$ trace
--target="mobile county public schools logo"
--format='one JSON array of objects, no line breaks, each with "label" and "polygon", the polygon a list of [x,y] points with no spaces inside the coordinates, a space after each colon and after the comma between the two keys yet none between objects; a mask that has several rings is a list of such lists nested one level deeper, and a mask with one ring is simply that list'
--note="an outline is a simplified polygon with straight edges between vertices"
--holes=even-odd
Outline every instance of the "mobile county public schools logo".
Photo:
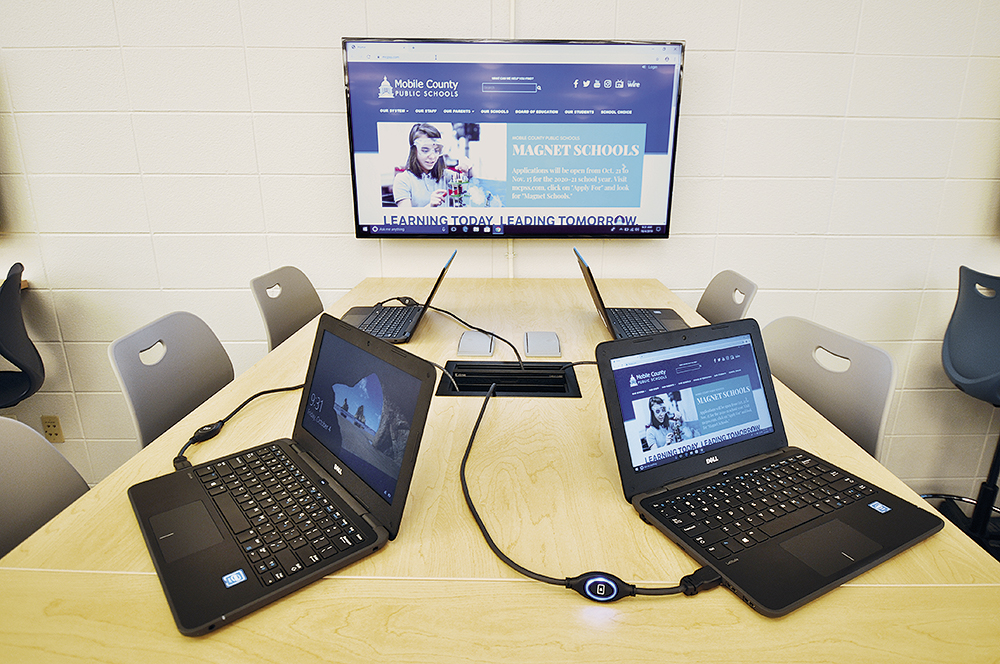
[{"label": "mobile county public schools logo", "polygon": [[384,76],[382,82],[379,87],[378,98],[394,98],[394,93],[391,84],[388,82],[387,77]]}]

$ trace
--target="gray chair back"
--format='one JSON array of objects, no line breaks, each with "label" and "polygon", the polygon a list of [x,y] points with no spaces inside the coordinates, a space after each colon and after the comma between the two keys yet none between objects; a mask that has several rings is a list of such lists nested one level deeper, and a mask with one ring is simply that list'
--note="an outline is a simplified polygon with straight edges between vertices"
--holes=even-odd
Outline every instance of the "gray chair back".
[{"label": "gray chair back", "polygon": [[703,293],[695,310],[711,324],[713,324],[745,318],[748,310],[757,290],[757,286],[754,282],[740,274],[731,270],[724,270],[716,275],[710,282]]},{"label": "gray chair back", "polygon": [[883,349],[807,320],[795,317],[785,317],[773,321],[762,330],[768,361],[773,375],[875,458],[879,459],[884,431],[895,386],[896,370],[892,357]]},{"label": "gray chair back", "polygon": [[22,422],[0,416],[0,558],[5,555],[87,491],[88,485],[72,465],[38,432]]},{"label": "gray chair back", "polygon": [[284,266],[252,279],[250,285],[265,326],[269,352],[323,311],[323,305],[314,287],[306,275],[293,266]]},{"label": "gray chair back", "polygon": [[179,311],[167,315],[114,341],[109,347],[109,356],[132,416],[141,446],[147,445],[231,381],[234,375],[232,362],[218,338],[203,320],[189,312]]}]

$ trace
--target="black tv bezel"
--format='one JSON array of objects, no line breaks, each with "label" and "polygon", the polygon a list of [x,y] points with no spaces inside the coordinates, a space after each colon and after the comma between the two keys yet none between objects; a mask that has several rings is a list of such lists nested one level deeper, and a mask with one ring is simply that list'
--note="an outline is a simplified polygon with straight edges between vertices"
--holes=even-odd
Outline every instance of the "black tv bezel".
[{"label": "black tv bezel", "polygon": [[[678,130],[680,121],[686,42],[682,40],[629,40],[499,39],[418,38],[382,37],[342,37],[342,49],[352,193],[355,238],[400,240],[415,239],[464,239],[485,240],[530,239],[669,239],[674,195]],[[359,216],[357,179],[347,55],[348,44],[359,42],[386,43],[461,44],[610,45],[679,46],[681,54],[676,89],[676,107],[677,119],[674,123],[667,190],[666,216],[660,232],[649,230],[650,226],[629,227],[608,225],[576,226],[504,226],[504,233],[479,232],[484,226],[463,225],[450,226],[447,233],[387,233],[383,231],[361,230],[370,226],[361,222]]]}]

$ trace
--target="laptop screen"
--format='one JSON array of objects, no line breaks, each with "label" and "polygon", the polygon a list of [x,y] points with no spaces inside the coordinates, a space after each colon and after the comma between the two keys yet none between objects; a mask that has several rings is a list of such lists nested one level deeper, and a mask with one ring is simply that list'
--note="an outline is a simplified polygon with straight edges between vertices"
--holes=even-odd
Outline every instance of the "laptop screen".
[{"label": "laptop screen", "polygon": [[684,458],[711,452],[775,431],[750,334],[742,334],[724,338],[612,358],[610,364],[614,378],[632,467],[635,473],[657,468]]},{"label": "laptop screen", "polygon": [[[422,385],[421,380],[325,330],[311,383],[307,386],[308,400],[301,421],[302,427],[362,480],[390,506],[395,494]],[[342,475],[336,462],[332,469]]]}]

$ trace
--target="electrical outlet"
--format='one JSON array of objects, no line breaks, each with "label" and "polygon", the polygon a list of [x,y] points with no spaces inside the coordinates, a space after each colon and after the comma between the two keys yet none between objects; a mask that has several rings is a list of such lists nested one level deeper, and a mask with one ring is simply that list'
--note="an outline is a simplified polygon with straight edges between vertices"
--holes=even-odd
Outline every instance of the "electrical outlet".
[{"label": "electrical outlet", "polygon": [[41,421],[45,438],[51,443],[61,443],[65,440],[58,416],[42,416]]}]

